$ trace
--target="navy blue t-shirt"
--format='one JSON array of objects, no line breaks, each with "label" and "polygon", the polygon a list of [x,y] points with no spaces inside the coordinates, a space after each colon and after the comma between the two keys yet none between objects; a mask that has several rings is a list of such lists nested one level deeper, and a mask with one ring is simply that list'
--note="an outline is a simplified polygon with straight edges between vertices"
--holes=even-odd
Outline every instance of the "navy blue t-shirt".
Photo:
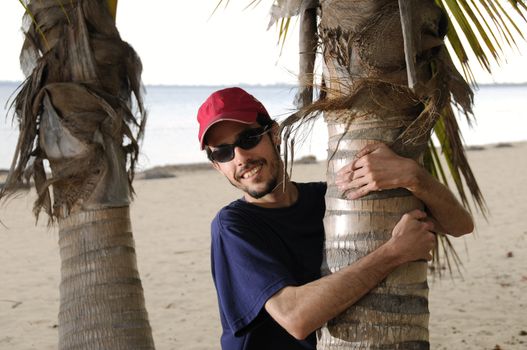
[{"label": "navy blue t-shirt", "polygon": [[220,210],[211,225],[212,235],[211,258],[213,279],[217,290],[221,321],[223,330],[221,341],[222,349],[227,350],[316,349],[316,337],[314,332],[306,340],[298,341],[286,331],[266,312],[264,305],[270,297],[286,286],[299,286],[320,278],[324,236],[323,219],[325,208],[324,196],[326,189],[326,183],[295,183],[298,189],[298,199],[292,206],[283,208],[263,208],[239,199]]}]

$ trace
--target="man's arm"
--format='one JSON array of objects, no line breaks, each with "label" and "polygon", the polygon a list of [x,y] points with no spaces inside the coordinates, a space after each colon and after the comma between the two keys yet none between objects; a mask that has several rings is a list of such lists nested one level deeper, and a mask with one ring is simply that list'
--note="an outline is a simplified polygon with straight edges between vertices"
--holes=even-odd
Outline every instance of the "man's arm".
[{"label": "man's arm", "polygon": [[373,191],[401,188],[405,188],[410,191],[425,204],[436,224],[436,229],[440,232],[458,236],[472,232],[474,227],[471,215],[459,202],[450,190],[439,182],[421,166],[413,160],[399,156],[383,143],[376,143],[367,146],[358,153],[355,161],[339,170],[337,174],[336,183],[340,190],[345,192],[347,199],[357,199]]},{"label": "man's arm", "polygon": [[298,339],[303,339],[326,322],[350,307],[369,291],[376,286],[392,271],[398,266],[406,262],[425,259],[431,260],[430,252],[435,244],[435,236],[429,231],[433,229],[433,224],[428,221],[423,221],[426,217],[425,212],[415,210],[404,215],[392,232],[392,238],[376,250],[349,266],[322,278],[302,286],[295,287],[291,286],[283,288],[266,302],[265,309],[277,322],[293,336]]}]

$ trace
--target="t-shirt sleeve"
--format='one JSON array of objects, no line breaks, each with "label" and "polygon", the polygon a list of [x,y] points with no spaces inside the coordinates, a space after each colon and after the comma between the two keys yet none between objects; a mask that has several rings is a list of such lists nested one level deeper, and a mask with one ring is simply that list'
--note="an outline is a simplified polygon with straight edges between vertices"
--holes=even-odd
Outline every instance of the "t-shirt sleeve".
[{"label": "t-shirt sleeve", "polygon": [[222,209],[211,224],[212,235],[211,254],[212,272],[218,295],[218,300],[226,322],[235,335],[240,335],[254,322],[262,310],[267,300],[278,291],[286,286],[295,284],[293,278],[283,262],[273,254],[273,246],[272,239],[252,223],[250,219],[228,210]]}]

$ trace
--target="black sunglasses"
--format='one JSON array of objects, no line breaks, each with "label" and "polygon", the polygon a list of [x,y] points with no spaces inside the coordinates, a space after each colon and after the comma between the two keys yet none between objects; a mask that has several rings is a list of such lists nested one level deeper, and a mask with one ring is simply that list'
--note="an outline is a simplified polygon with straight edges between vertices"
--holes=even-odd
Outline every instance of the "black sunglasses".
[{"label": "black sunglasses", "polygon": [[245,150],[248,150],[253,148],[259,144],[262,138],[262,136],[271,130],[270,125],[262,127],[256,128],[249,128],[245,130],[239,134],[236,140],[233,144],[227,144],[216,146],[212,151],[208,146],[206,149],[209,160],[218,162],[222,163],[230,161],[234,158],[234,152],[235,146]]}]

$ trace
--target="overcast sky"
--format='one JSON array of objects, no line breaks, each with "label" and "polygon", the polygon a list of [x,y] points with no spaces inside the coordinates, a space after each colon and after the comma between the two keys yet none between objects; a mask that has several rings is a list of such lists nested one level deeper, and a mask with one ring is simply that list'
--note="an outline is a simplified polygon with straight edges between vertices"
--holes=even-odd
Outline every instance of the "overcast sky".
[{"label": "overcast sky", "polygon": [[[270,0],[263,0],[257,8],[242,9],[252,0],[231,0],[227,8],[221,7],[211,18],[210,16],[218,0],[183,1],[179,0],[155,0],[143,1],[119,0],[117,23],[122,37],[134,47],[142,59],[144,68],[143,81],[147,84],[210,85],[296,83],[298,43],[297,24],[294,18],[285,49],[280,57],[280,48],[277,44],[278,35],[275,26],[268,30]],[[22,42],[21,23],[23,8],[17,0],[2,0],[0,15],[0,32],[2,36],[2,53],[0,57],[0,80],[22,80],[23,76],[19,68],[18,56]],[[514,83],[527,82],[527,44],[523,41],[520,50],[508,50],[506,65],[495,67],[493,77],[474,67],[476,78],[480,83]]]}]

